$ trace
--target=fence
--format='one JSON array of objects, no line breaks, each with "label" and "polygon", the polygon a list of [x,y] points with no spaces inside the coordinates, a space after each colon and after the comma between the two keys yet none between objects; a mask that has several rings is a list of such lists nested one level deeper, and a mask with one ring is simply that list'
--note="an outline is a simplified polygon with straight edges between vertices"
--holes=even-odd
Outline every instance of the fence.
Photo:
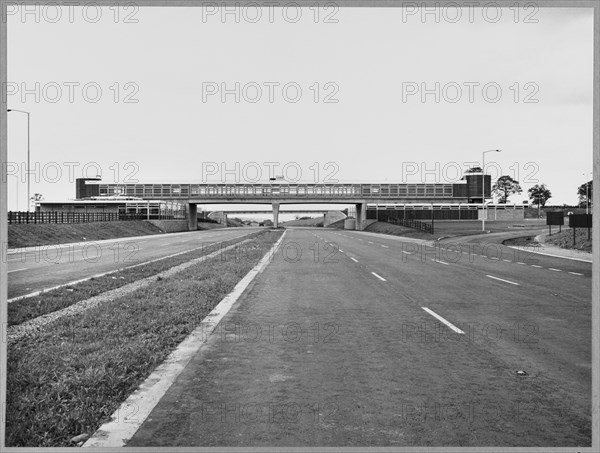
[{"label": "fence", "polygon": [[434,233],[433,223],[422,222],[418,220],[410,219],[390,219],[386,222],[394,224],[408,227],[416,229],[432,234]]},{"label": "fence", "polygon": [[70,212],[16,212],[8,211],[8,224],[46,224],[50,223],[59,224],[88,223],[95,222],[140,220],[170,220],[180,217],[170,214],[152,214],[148,215],[144,213],[119,213],[113,212],[109,213],[101,212],[86,213]]}]

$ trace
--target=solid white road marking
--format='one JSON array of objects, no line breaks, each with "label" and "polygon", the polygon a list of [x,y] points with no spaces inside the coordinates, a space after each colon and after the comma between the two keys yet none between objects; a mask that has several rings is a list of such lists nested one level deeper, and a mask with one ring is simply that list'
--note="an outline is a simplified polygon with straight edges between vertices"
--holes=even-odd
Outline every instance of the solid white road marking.
[{"label": "solid white road marking", "polygon": [[7,273],[10,273],[14,272],[21,271],[29,269],[30,268],[22,268],[20,269],[16,269],[8,271]]},{"label": "solid white road marking", "polygon": [[354,262],[358,262],[358,260],[354,259],[356,258],[350,257],[352,261],[353,259]]},{"label": "solid white road marking", "polygon": [[426,307],[420,307],[424,310],[452,329],[454,331],[460,334],[464,334],[464,332],[442,317],[436,313]]},{"label": "solid white road marking", "polygon": [[388,281],[374,272],[371,272],[374,276],[383,281]]},{"label": "solid white road marking", "polygon": [[549,270],[554,271],[561,272],[561,270],[559,269],[552,268],[548,268]]},{"label": "solid white road marking", "polygon": [[489,275],[485,275],[488,277],[497,280],[501,281],[514,285],[521,286],[519,285],[521,284],[517,283],[503,279]]},{"label": "solid white road marking", "polygon": [[584,275],[584,274],[576,272],[573,272],[569,271],[570,274],[577,275],[581,276]]}]

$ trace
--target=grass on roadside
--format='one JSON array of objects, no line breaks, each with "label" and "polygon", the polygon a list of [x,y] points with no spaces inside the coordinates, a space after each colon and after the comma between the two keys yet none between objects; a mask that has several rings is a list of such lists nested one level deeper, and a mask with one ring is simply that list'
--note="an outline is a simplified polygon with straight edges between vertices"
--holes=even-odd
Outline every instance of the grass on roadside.
[{"label": "grass on roadside", "polygon": [[562,232],[558,233],[553,233],[552,236],[544,236],[544,243],[567,249],[572,249],[584,251],[591,253],[592,251],[592,241],[593,237],[590,231],[590,239],[588,239],[588,228],[577,228],[576,231],[575,241],[576,243],[574,247],[573,242],[573,228],[563,228]]},{"label": "grass on roadside", "polygon": [[71,446],[70,439],[83,433],[92,434],[137,387],[202,320],[214,307],[262,257],[269,248],[281,235],[282,231],[264,231],[252,240],[259,253],[244,253],[225,260],[214,258],[207,263],[199,263],[169,278],[163,279],[126,296],[88,310],[79,315],[61,318],[39,334],[19,340],[8,348],[6,427],[6,446],[50,447]]},{"label": "grass on roadside", "polygon": [[255,233],[240,239],[234,239],[216,244],[207,243],[199,249],[179,255],[106,275],[75,284],[44,292],[39,295],[15,301],[8,304],[7,310],[8,326],[19,324],[42,315],[62,309],[110,290],[118,288],[143,278],[157,274],[177,265],[211,253],[219,249],[255,236],[260,233]]},{"label": "grass on roadside", "polygon": [[163,233],[160,228],[147,221],[114,221],[112,222],[95,222],[75,224],[17,224],[8,226],[8,246],[11,248],[79,242],[83,240],[92,241],[117,238],[159,234]]}]

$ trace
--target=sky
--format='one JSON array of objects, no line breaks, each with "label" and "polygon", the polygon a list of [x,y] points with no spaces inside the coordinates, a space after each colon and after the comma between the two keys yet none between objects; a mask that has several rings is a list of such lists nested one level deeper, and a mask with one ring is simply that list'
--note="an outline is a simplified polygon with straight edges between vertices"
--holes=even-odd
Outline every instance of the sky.
[{"label": "sky", "polygon": [[[31,194],[41,193],[47,201],[75,198],[74,178],[99,174],[107,182],[201,182],[210,181],[255,182],[282,175],[294,182],[455,182],[470,165],[481,165],[482,151],[501,148],[501,153],[486,153],[486,169],[493,179],[506,174],[520,181],[523,192],[508,199],[518,203],[527,199],[527,188],[544,182],[553,194],[548,204],[576,204],[578,187],[592,170],[593,10],[577,8],[501,9],[471,9],[441,9],[429,15],[397,8],[253,8],[239,8],[227,15],[224,9],[176,7],[100,8],[65,7],[60,11],[39,6],[27,14],[16,5],[8,14],[8,83],[3,93],[9,108],[30,111]],[[27,115],[11,111],[8,118],[9,210],[26,209]]]}]

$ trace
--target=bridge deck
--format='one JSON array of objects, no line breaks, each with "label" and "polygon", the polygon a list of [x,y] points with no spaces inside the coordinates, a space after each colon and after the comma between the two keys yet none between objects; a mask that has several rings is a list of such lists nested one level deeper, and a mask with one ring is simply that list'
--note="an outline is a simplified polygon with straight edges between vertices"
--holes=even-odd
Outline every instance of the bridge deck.
[{"label": "bridge deck", "polygon": [[283,184],[140,184],[115,184],[97,183],[99,187],[98,194],[102,196],[124,195],[144,198],[175,199],[212,199],[231,200],[236,199],[273,201],[295,199],[301,200],[308,199],[326,200],[335,199],[352,201],[377,200],[387,199],[398,200],[406,198],[440,200],[466,200],[464,195],[457,193],[455,187],[463,184],[430,183],[416,184]]}]

